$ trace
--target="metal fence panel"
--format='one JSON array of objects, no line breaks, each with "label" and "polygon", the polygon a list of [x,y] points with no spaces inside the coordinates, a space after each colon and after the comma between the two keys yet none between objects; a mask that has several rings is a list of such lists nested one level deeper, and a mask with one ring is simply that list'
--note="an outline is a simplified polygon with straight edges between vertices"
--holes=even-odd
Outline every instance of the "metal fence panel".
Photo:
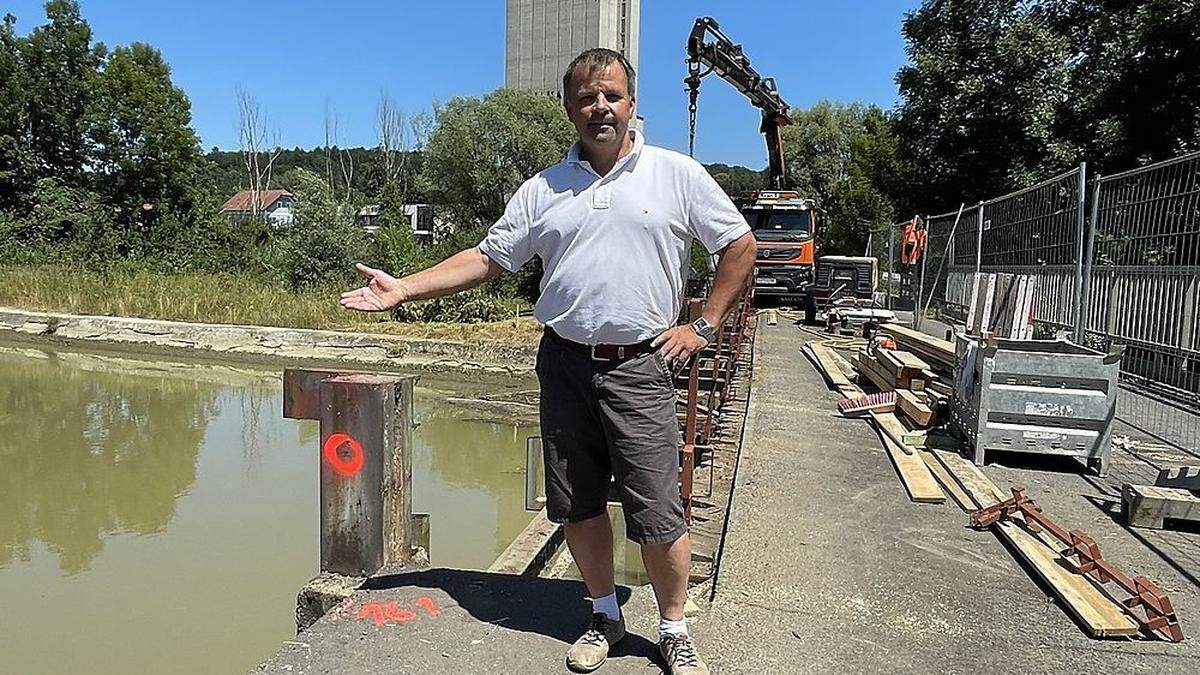
[{"label": "metal fence panel", "polygon": [[984,202],[982,210],[978,271],[1031,275],[1037,278],[1034,306],[1034,322],[1057,328],[1075,328],[1077,324],[1082,260],[1081,255],[1084,222],[1085,166],[1048,179],[1028,188]]},{"label": "metal fence panel", "polygon": [[1130,392],[1120,414],[1121,418],[1181,447],[1200,450],[1200,405],[1196,404],[1200,388],[1200,152],[1098,179],[1094,182],[1092,227],[1089,233],[1088,263],[1085,269],[1086,301],[1083,324],[1085,341],[1103,349],[1119,343],[1126,346],[1121,375]]},{"label": "metal fence panel", "polygon": [[978,206],[962,208],[961,217],[958,210],[926,218],[927,248],[922,265],[919,311],[929,307],[936,308],[941,314],[960,319],[965,318],[970,292],[970,276],[974,271],[973,261],[968,267],[958,264],[959,251],[968,245],[973,252],[978,224]]},{"label": "metal fence panel", "polygon": [[866,255],[878,259],[879,289],[885,296],[887,309],[907,308],[912,305],[911,274],[912,266],[901,262],[901,250],[903,233],[908,221],[878,226],[870,230]]}]

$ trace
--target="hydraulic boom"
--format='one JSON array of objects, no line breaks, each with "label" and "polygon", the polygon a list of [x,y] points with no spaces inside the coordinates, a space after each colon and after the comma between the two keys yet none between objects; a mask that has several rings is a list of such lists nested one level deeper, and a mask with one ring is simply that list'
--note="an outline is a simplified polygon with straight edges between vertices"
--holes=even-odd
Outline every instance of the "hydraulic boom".
[{"label": "hydraulic boom", "polygon": [[697,18],[687,42],[687,55],[688,75],[685,79],[690,98],[689,105],[690,126],[689,151],[694,151],[695,126],[697,103],[701,79],[713,72],[728,82],[749,99],[762,113],[761,131],[766,139],[769,163],[769,179],[771,187],[778,190],[784,188],[784,163],[780,131],[780,127],[793,123],[788,115],[789,107],[780,97],[773,78],[763,77],[752,66],[741,45],[735,43],[722,33],[717,22],[711,17]]}]

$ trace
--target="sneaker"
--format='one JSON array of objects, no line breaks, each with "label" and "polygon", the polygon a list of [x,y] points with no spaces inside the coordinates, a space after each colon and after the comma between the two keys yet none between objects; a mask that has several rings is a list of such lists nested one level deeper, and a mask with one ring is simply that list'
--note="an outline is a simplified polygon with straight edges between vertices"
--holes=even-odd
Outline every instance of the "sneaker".
[{"label": "sneaker", "polygon": [[610,620],[602,611],[593,614],[587,628],[582,636],[568,649],[566,658],[568,667],[575,672],[587,673],[598,669],[606,660],[610,647],[624,638],[626,633],[623,614],[617,621]]},{"label": "sneaker", "polygon": [[659,650],[667,664],[670,675],[709,675],[709,670],[706,665],[697,654],[692,637],[684,635],[667,634],[661,637],[659,644]]}]

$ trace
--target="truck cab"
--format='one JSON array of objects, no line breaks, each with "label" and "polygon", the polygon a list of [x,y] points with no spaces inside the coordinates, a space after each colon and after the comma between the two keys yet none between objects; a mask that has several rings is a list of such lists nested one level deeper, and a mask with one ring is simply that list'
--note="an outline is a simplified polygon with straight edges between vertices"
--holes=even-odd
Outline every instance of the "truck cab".
[{"label": "truck cab", "polygon": [[804,309],[808,321],[814,319],[816,309],[813,299],[815,248],[815,239],[822,213],[815,205],[814,200],[800,197],[796,191],[775,190],[744,193],[737,203],[757,239],[757,252],[755,266],[755,296],[762,298],[774,298],[780,303]]}]

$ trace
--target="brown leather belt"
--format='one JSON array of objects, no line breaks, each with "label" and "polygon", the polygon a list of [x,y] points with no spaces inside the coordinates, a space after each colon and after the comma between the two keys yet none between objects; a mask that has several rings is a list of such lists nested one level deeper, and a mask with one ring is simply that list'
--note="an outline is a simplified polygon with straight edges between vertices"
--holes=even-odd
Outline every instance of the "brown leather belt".
[{"label": "brown leather belt", "polygon": [[655,351],[656,347],[651,346],[653,339],[648,339],[634,344],[624,345],[599,344],[594,346],[576,342],[568,339],[558,334],[552,329],[547,327],[544,333],[559,344],[570,350],[598,361],[623,361],[635,358]]}]

